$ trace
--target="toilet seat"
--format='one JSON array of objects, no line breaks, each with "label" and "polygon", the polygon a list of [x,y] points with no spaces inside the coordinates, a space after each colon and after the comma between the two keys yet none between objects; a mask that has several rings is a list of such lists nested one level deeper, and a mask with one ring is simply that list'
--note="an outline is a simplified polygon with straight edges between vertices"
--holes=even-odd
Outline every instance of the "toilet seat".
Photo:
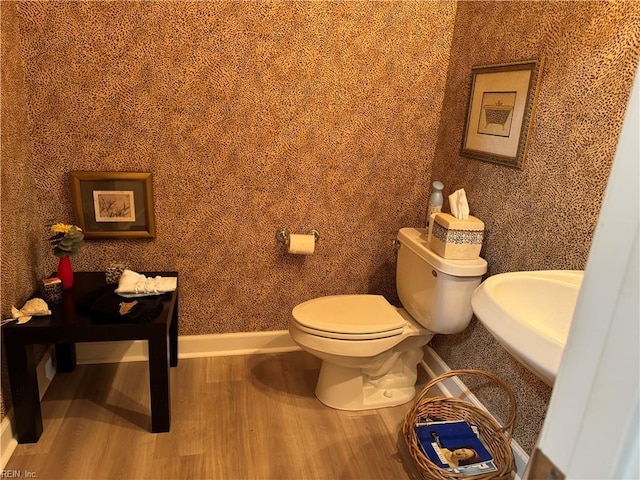
[{"label": "toilet seat", "polygon": [[336,295],[317,298],[300,304],[293,309],[292,314],[299,329],[309,334],[332,339],[353,340],[369,340],[385,338],[401,335],[408,323],[389,302],[382,295]]}]

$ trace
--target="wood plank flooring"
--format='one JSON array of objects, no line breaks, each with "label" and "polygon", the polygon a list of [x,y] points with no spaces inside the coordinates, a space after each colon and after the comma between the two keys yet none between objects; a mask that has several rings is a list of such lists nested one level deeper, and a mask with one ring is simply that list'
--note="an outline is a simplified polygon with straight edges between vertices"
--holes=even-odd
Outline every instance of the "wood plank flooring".
[{"label": "wood plank flooring", "polygon": [[38,479],[298,479],[421,479],[401,437],[402,421],[411,404],[363,412],[346,412],[328,408],[316,399],[314,392],[320,361],[305,352],[292,353],[184,359],[171,372],[171,395],[172,423],[170,433],[150,434],[148,368],[145,362],[78,366],[73,373],[57,373],[42,402],[44,433],[37,444],[19,445],[5,469]]}]

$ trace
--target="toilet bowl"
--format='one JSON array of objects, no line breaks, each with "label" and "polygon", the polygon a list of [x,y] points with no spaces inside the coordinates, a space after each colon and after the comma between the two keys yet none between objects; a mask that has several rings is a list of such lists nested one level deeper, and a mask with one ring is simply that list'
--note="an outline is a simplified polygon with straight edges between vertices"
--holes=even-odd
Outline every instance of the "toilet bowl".
[{"label": "toilet bowl", "polygon": [[447,260],[436,255],[429,247],[425,229],[403,228],[398,234],[399,245],[396,278],[398,294],[404,308],[392,306],[382,295],[335,295],[316,298],[299,304],[293,309],[289,327],[290,336],[301,348],[322,360],[320,372],[315,392],[318,399],[328,406],[343,410],[363,410],[393,406],[408,402],[414,398],[418,363],[422,360],[424,347],[436,333],[457,333],[467,327],[472,315],[470,300],[472,291],[480,284],[482,274],[486,273],[486,261],[480,258],[472,260]]},{"label": "toilet bowl", "polygon": [[410,318],[406,311],[390,305],[384,297],[377,295],[339,295],[318,298],[302,303],[294,308],[289,330],[291,336],[304,350],[323,360],[315,393],[318,399],[330,407],[346,410],[362,410],[402,404],[415,397],[415,385],[417,377],[417,364],[422,358],[422,348],[433,336]]}]

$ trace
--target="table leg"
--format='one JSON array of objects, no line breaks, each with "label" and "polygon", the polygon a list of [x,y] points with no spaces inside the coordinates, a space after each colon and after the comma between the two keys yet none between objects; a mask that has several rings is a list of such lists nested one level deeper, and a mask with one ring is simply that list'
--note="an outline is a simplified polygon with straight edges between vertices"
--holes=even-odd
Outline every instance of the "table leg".
[{"label": "table leg", "polygon": [[170,396],[169,373],[169,336],[167,331],[158,330],[148,339],[149,355],[150,389],[151,405],[151,429],[152,433],[167,432],[170,430]]},{"label": "table leg", "polygon": [[59,372],[70,372],[74,370],[76,365],[76,354],[75,343],[67,343],[63,344],[55,344],[56,358],[56,370]]},{"label": "table leg", "polygon": [[12,397],[18,443],[36,443],[43,432],[43,427],[34,356],[33,345],[23,344],[12,339],[5,338],[5,349]]},{"label": "table leg", "polygon": [[170,366],[175,368],[178,364],[178,301],[176,296],[176,299],[171,319],[170,320],[169,332],[170,344]]}]

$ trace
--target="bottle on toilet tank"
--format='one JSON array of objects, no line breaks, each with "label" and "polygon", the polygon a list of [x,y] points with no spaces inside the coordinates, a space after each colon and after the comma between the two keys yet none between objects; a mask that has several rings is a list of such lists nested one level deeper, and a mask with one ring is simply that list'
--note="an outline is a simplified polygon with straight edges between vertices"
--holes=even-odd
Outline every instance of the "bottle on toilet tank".
[{"label": "bottle on toilet tank", "polygon": [[442,191],[444,187],[443,183],[439,181],[435,181],[431,184],[433,188],[430,196],[427,214],[426,225],[429,229],[429,224],[432,218],[432,216],[441,211],[443,203],[443,195]]}]

